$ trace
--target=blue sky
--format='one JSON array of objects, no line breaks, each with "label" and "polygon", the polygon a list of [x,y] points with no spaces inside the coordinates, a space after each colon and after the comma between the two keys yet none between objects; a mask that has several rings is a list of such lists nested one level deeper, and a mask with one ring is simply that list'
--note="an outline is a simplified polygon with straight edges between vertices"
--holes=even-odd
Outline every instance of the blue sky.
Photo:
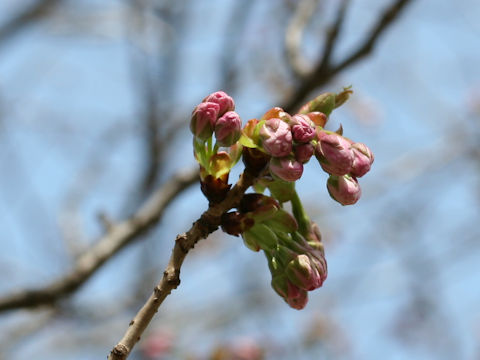
[{"label": "blue sky", "polygon": [[[208,352],[214,344],[247,335],[279,345],[291,340],[294,349],[301,349],[299,332],[313,318],[325,316],[340,329],[351,349],[345,358],[366,359],[405,359],[472,358],[478,349],[479,309],[478,258],[479,178],[478,167],[464,150],[466,144],[475,144],[473,129],[478,132],[478,118],[468,106],[480,92],[479,46],[480,32],[480,5],[474,0],[456,1],[416,1],[380,40],[373,56],[342,73],[326,90],[337,90],[352,83],[355,94],[348,105],[335,112],[331,122],[342,123],[347,136],[370,145],[377,157],[371,173],[361,180],[363,199],[354,207],[342,207],[330,200],[325,190],[326,176],[316,163],[310,163],[298,188],[307,208],[323,229],[330,275],[323,288],[313,293],[306,311],[291,311],[269,288],[269,276],[263,256],[248,251],[237,239],[216,234],[200,245],[184,265],[181,287],[170,296],[152,327],[168,326],[178,335],[178,348],[190,349],[193,341],[200,352]],[[65,199],[78,184],[88,184],[79,203],[80,233],[75,245],[84,249],[101,230],[94,214],[101,210],[118,219],[125,216],[125,204],[131,199],[143,162],[141,107],[136,96],[122,16],[128,10],[123,3],[91,1],[82,5],[71,3],[54,20],[27,28],[0,48],[0,225],[2,229],[0,263],[7,280],[0,283],[0,293],[27,286],[41,286],[68,270],[72,257],[62,229],[62,215],[68,207]],[[152,270],[160,275],[176,233],[183,232],[208,204],[194,187],[180,196],[150,237],[123,250],[78,292],[72,302],[83,310],[121,295],[124,288],[135,289],[139,281],[137,271],[144,251],[159,253]],[[216,87],[216,56],[222,42],[217,33],[225,26],[233,1],[197,1],[188,24],[186,42],[181,47],[181,64],[186,70],[179,78],[182,96],[176,99],[177,115],[188,119],[192,107]],[[236,98],[238,111],[244,120],[258,115],[281,101],[275,92],[258,80],[256,70],[269,67],[261,53],[262,42],[270,41],[273,56],[281,56],[281,37],[266,17],[271,3],[258,4],[249,20],[250,27],[238,48],[245,63],[240,84],[246,84]],[[119,338],[116,332],[93,342],[87,335],[93,325],[76,318],[56,321],[8,353],[9,359],[24,359],[34,353],[45,354],[45,359],[63,358],[73,339],[79,339],[86,347],[75,347],[75,358],[99,358]],[[336,58],[349,52],[386,1],[353,1]],[[406,316],[413,293],[431,299],[434,318],[419,318],[419,322],[407,327],[420,344],[403,343],[391,335],[402,314]],[[193,164],[187,129],[176,138],[166,173]],[[120,335],[135,309],[130,309],[111,320],[98,320],[96,332],[113,327]],[[23,313],[0,317],[0,325],[10,331],[28,315]],[[313,31],[304,44],[308,56],[314,57],[319,46]],[[343,357],[328,347],[302,355],[306,360],[324,353],[334,359]],[[5,2],[0,13],[13,13],[14,2]],[[432,340],[421,331],[425,324],[437,338]],[[155,51],[156,45],[146,41],[146,51]],[[322,27],[327,19],[319,18],[313,26]],[[94,21],[90,28],[77,19]],[[258,53],[258,63],[250,61]]]}]

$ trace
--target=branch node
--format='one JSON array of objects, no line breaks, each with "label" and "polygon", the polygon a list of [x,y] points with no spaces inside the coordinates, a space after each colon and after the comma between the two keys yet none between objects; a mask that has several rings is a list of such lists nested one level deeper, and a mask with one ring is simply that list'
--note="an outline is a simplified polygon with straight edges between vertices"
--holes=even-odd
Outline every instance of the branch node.
[{"label": "branch node", "polygon": [[169,285],[174,289],[176,289],[180,283],[180,270],[178,269],[174,269],[172,273],[172,271],[165,271],[164,273],[164,277]]},{"label": "branch node", "polygon": [[112,350],[111,353],[111,357],[113,357],[115,359],[126,359],[129,353],[129,351],[127,347],[125,345],[121,344],[117,344]]}]

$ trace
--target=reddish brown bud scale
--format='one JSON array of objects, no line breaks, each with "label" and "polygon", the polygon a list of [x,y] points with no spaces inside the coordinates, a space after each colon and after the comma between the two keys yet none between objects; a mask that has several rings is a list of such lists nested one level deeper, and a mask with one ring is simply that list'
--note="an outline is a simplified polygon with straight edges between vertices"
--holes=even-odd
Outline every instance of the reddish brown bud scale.
[{"label": "reddish brown bud scale", "polygon": [[254,173],[258,173],[265,168],[268,163],[270,159],[269,155],[257,149],[253,148],[244,147],[243,149],[242,160],[244,164],[247,171]]},{"label": "reddish brown bud scale", "polygon": [[207,175],[201,182],[201,190],[210,203],[219,203],[225,199],[231,186],[228,182],[228,173],[224,175],[223,174],[220,178],[216,178],[211,175]]}]

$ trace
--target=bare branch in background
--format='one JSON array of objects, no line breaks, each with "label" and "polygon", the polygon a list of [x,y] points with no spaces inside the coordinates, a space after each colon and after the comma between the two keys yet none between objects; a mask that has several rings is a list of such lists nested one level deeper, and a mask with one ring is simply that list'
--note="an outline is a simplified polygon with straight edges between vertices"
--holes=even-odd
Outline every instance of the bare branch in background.
[{"label": "bare branch in background", "polygon": [[[182,42],[182,31],[187,9],[179,1],[173,6],[168,3],[158,8],[137,0],[132,2],[132,12],[134,16],[127,17],[128,32],[134,46],[131,52],[131,66],[133,78],[138,91],[145,137],[145,169],[140,180],[140,199],[144,198],[154,187],[161,172],[161,165],[165,150],[172,140],[179,126],[171,126],[176,98],[176,88],[178,84],[180,46],[177,45]],[[161,43],[147,50],[142,48],[142,43],[151,36],[155,36],[154,44]]]},{"label": "bare branch in background", "polygon": [[288,112],[292,112],[302,105],[305,98],[315,89],[325,84],[341,71],[357,62],[373,51],[375,45],[380,37],[388,28],[398,18],[402,11],[413,0],[395,0],[383,13],[379,20],[374,24],[366,37],[353,52],[344,59],[335,64],[329,64],[330,57],[335,49],[337,42],[337,35],[340,29],[348,1],[344,1],[340,7],[336,23],[338,28],[330,33],[330,39],[327,39],[325,51],[327,56],[321,59],[312,73],[304,78],[296,87],[292,96],[287,99],[282,107]]},{"label": "bare branch in background", "polygon": [[329,30],[328,28],[327,36],[323,50],[322,57],[318,67],[328,69],[331,65],[331,60],[333,52],[338,40],[338,36],[342,28],[344,21],[347,9],[350,3],[350,0],[343,0],[339,7],[336,18],[333,24]]},{"label": "bare branch in background", "polygon": [[121,222],[112,224],[109,231],[99,239],[91,249],[79,257],[72,271],[45,288],[39,289],[24,290],[15,294],[9,295],[0,299],[0,312],[10,310],[22,308],[31,308],[43,305],[50,305],[74,292],[92,276],[98,268],[125,246],[149,229],[159,221],[165,209],[180,193],[198,180],[198,169],[196,168],[175,175],[150,197],[142,207],[131,217]]},{"label": "bare branch in background", "polygon": [[0,27],[0,45],[4,43],[8,38],[14,35],[24,27],[49,15],[62,0],[38,0],[14,17],[12,18]]},{"label": "bare branch in background", "polygon": [[318,5],[318,0],[303,0],[298,3],[296,10],[291,19],[286,29],[285,36],[285,48],[287,61],[295,75],[302,78],[308,75],[311,71],[310,65],[309,65],[307,60],[303,56],[301,46],[303,33],[313,16]]},{"label": "bare branch in background", "polygon": [[221,72],[221,77],[219,89],[233,94],[236,83],[238,70],[236,60],[241,53],[238,49],[239,43],[246,26],[252,9],[255,2],[252,0],[244,0],[235,3],[232,11],[230,21],[228,21],[223,40],[222,49],[220,53],[221,57]]},{"label": "bare branch in background", "polygon": [[58,217],[59,226],[68,252],[71,256],[76,258],[84,252],[87,248],[86,236],[83,232],[83,225],[80,213],[80,207],[82,203],[88,196],[88,194],[105,172],[107,157],[98,156],[117,144],[125,135],[130,133],[131,129],[121,126],[116,122],[110,126],[100,135],[97,143],[92,147],[85,166],[74,179],[70,189],[67,193],[65,197],[64,203]]}]

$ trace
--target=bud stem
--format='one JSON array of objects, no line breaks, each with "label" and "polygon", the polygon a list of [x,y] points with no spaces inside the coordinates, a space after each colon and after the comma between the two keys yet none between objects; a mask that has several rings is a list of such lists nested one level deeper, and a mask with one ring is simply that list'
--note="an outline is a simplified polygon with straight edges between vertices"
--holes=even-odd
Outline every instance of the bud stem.
[{"label": "bud stem", "polygon": [[310,227],[310,219],[306,213],[304,208],[298,195],[295,189],[292,191],[292,196],[290,200],[292,205],[292,211],[294,216],[298,223],[299,228],[298,229],[300,233],[304,236],[306,236]]}]

